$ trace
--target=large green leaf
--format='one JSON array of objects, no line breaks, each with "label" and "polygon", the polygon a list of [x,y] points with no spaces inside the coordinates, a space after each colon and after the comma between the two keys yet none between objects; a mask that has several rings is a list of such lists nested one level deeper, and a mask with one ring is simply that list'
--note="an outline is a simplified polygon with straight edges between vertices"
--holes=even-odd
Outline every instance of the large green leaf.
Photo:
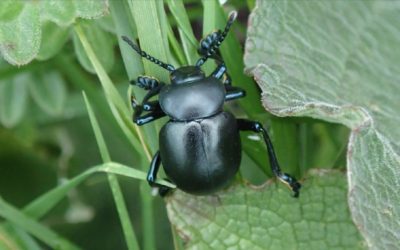
[{"label": "large green leaf", "polygon": [[62,114],[67,95],[67,91],[66,84],[64,80],[60,74],[56,71],[49,70],[44,72],[39,72],[34,76],[33,80],[29,85],[31,94],[33,98],[38,105],[43,110],[50,115],[56,116]]},{"label": "large green leaf", "polygon": [[249,21],[249,25],[245,59],[246,70],[255,77],[263,91],[263,103],[266,109],[279,116],[308,116],[346,125],[352,130],[348,146],[347,161],[349,188],[349,204],[354,221],[364,237],[369,247],[375,249],[398,249],[400,238],[400,197],[398,193],[400,185],[400,131],[398,127],[400,120],[398,113],[400,106],[399,96],[400,90],[400,52],[398,48],[400,41],[400,2],[394,1],[278,1],[258,1]]},{"label": "large green leaf", "polygon": [[[33,60],[39,52],[42,36],[42,22],[47,21],[55,22],[58,26],[68,26],[72,24],[77,17],[86,18],[93,18],[100,17],[106,14],[108,10],[108,0],[70,0],[66,1],[52,0],[25,1],[23,0],[2,0],[0,3],[0,51],[4,58],[10,63],[16,65],[21,65],[26,64]],[[47,35],[43,38],[49,38]]]},{"label": "large green leaf", "polygon": [[23,117],[25,113],[28,101],[28,85],[31,81],[30,78],[30,74],[24,73],[12,78],[8,78],[0,81],[0,123],[7,127],[12,127],[18,123]]},{"label": "large green leaf", "polygon": [[168,214],[171,221],[186,242],[188,249],[307,249],[357,249],[362,248],[363,244],[360,236],[351,220],[346,201],[346,184],[345,175],[338,171],[313,170],[305,183],[300,198],[296,199],[290,196],[288,189],[281,185],[270,183],[260,187],[254,187],[237,185],[224,192],[211,196],[194,196],[178,191],[171,197],[167,199]]}]

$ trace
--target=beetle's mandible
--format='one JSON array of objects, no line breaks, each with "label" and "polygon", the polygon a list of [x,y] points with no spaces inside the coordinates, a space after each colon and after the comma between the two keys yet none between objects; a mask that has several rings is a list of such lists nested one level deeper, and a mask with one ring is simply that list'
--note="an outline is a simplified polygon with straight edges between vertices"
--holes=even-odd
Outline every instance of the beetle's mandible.
[{"label": "beetle's mandible", "polygon": [[[147,177],[150,186],[158,186],[161,195],[165,195],[170,189],[155,183],[160,165],[163,165],[166,175],[180,189],[189,193],[199,195],[212,193],[226,186],[233,178],[238,171],[241,159],[241,145],[239,131],[250,131],[261,133],[266,144],[270,163],[273,172],[279,180],[288,185],[294,193],[294,197],[298,197],[301,184],[293,177],[281,171],[270,139],[267,132],[259,122],[242,119],[237,119],[230,113],[223,110],[224,102],[244,97],[246,92],[242,89],[232,86],[230,77],[226,67],[218,51],[238,13],[231,12],[225,29],[213,32],[201,40],[198,51],[201,56],[195,66],[184,66],[176,69],[170,64],[165,63],[149,55],[138,47],[128,37],[122,37],[138,54],[169,71],[171,84],[166,84],[148,76],[140,76],[131,83],[148,91],[140,104],[132,97],[132,104],[134,111],[133,121],[138,125],[143,125],[165,116],[171,118],[162,128],[159,135],[159,150],[153,157]],[[201,67],[209,57],[214,59],[218,65],[211,75],[206,76]],[[149,101],[155,95],[159,95],[158,101]]]}]

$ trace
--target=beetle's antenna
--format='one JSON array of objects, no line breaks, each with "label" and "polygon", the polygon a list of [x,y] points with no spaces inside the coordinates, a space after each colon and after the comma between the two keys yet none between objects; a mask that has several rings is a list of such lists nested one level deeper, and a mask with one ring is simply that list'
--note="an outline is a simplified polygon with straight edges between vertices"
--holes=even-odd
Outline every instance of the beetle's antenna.
[{"label": "beetle's antenna", "polygon": [[221,34],[219,30],[218,33],[220,33],[220,34],[217,39],[210,44],[210,48],[208,48],[207,54],[199,59],[196,64],[196,66],[200,66],[205,63],[208,58],[215,54],[217,50],[222,43],[226,37],[229,31],[231,26],[237,17],[237,11],[233,11],[231,12],[230,12],[227,23],[223,32]]},{"label": "beetle's antenna", "polygon": [[131,47],[141,56],[158,65],[166,69],[171,72],[175,70],[174,66],[170,64],[167,64],[149,55],[144,51],[143,51],[136,45],[127,37],[126,36],[122,36],[122,39]]}]

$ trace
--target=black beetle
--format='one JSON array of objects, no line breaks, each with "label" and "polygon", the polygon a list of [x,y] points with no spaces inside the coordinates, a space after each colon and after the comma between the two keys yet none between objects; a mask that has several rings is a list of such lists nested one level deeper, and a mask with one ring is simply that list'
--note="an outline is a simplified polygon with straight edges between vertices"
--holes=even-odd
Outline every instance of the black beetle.
[{"label": "black beetle", "polygon": [[[231,26],[238,13],[232,11],[224,31],[215,31],[201,40],[198,52],[202,56],[197,62],[195,66],[185,66],[175,69],[172,65],[164,63],[141,50],[127,37],[122,37],[137,53],[156,64],[170,71],[170,78],[171,84],[167,85],[152,77],[140,76],[131,83],[149,91],[140,105],[132,97],[132,105],[135,110],[133,120],[137,125],[143,125],[167,115],[170,119],[162,128],[159,135],[159,150],[153,157],[147,177],[150,186],[156,186],[155,182],[161,162],[167,176],[180,189],[189,193],[199,195],[212,193],[226,186],[232,179],[237,172],[241,161],[241,146],[239,131],[252,131],[261,133],[266,144],[272,170],[279,180],[288,185],[294,191],[294,197],[298,197],[301,186],[294,177],[281,172],[272,144],[267,132],[259,122],[242,119],[237,119],[230,113],[223,110],[224,102],[245,96],[245,90],[232,86],[225,64],[219,54],[218,48],[226,37]],[[206,77],[200,67],[208,58],[212,58],[219,64],[211,75]],[[169,189],[164,186],[159,186],[161,195],[165,194]],[[149,101],[155,95],[159,95],[158,101]],[[150,112],[141,116],[143,111]]]}]

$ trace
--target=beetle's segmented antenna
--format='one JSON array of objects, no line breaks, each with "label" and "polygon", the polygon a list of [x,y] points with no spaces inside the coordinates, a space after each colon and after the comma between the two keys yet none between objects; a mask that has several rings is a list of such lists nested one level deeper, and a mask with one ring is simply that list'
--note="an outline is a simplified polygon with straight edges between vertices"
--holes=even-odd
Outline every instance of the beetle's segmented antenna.
[{"label": "beetle's segmented antenna", "polygon": [[219,40],[221,44],[223,40],[224,40],[227,35],[229,31],[231,26],[236,19],[237,17],[237,11],[231,11],[229,15],[227,24],[222,34],[221,35],[220,39]]},{"label": "beetle's segmented antenna", "polygon": [[143,51],[136,45],[127,37],[126,36],[122,36],[122,39],[140,55],[145,58],[154,63],[166,69],[171,72],[175,70],[174,66],[170,64],[167,64],[149,55],[144,51]]},{"label": "beetle's segmented antenna", "polygon": [[200,66],[205,63],[207,59],[211,56],[216,53],[217,50],[222,43],[226,37],[233,23],[237,17],[237,11],[231,11],[229,15],[228,20],[223,32],[220,35],[213,45],[210,47],[208,52],[207,55],[206,55],[202,57],[197,61],[196,66]]}]

